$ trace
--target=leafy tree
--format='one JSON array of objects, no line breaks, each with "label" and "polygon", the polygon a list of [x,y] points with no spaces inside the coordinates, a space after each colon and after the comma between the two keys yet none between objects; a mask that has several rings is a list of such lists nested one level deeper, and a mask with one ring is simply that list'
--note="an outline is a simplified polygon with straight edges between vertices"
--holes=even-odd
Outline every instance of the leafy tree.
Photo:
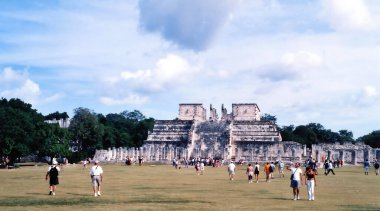
[{"label": "leafy tree", "polygon": [[55,157],[66,157],[71,154],[69,142],[70,140],[70,135],[68,130],[64,128],[60,128],[58,124],[51,124],[43,123],[40,127],[36,135],[34,145],[34,149],[38,155],[43,156],[48,156],[52,158]]},{"label": "leafy tree", "polygon": [[276,116],[271,115],[266,113],[264,113],[261,117],[261,121],[268,121],[274,123],[272,124],[276,124],[277,120]]},{"label": "leafy tree", "polygon": [[139,111],[137,110],[135,110],[131,112],[125,111],[121,112],[120,114],[126,118],[130,120],[137,121],[141,121],[145,119],[145,116]]},{"label": "leafy tree", "polygon": [[100,124],[97,116],[94,112],[89,110],[90,109],[80,107],[74,110],[74,116],[70,122],[69,131],[73,134],[73,139],[77,141],[78,145],[79,151],[83,151],[86,152],[87,156],[92,156],[97,148],[99,149],[103,148],[102,141],[104,134],[104,125]]},{"label": "leafy tree", "polygon": [[311,145],[317,143],[317,136],[315,132],[313,130],[306,126],[301,125],[296,127],[293,133],[295,135],[296,141],[302,144],[306,144],[308,146],[306,147],[311,147]]},{"label": "leafy tree", "polygon": [[380,130],[376,130],[367,135],[362,136],[357,139],[358,142],[362,142],[374,148],[380,148]]},{"label": "leafy tree", "polygon": [[9,156],[13,161],[17,158],[23,156],[29,155],[31,152],[31,148],[35,134],[36,128],[36,124],[43,123],[43,115],[36,112],[36,110],[32,109],[32,106],[18,99],[11,99],[8,101],[3,98],[0,101],[0,156]]}]

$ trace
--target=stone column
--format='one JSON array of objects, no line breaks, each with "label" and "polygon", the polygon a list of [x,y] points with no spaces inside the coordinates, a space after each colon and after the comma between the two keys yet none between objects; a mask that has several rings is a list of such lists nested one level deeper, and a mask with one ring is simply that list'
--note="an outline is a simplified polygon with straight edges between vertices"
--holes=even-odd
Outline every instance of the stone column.
[{"label": "stone column", "polygon": [[356,151],[352,151],[352,159],[353,165],[357,165],[357,155]]},{"label": "stone column", "polygon": [[119,149],[120,156],[119,154],[119,159],[120,161],[123,160],[123,149],[121,146]]},{"label": "stone column", "polygon": [[303,156],[307,157],[305,156],[307,156],[307,152],[306,145],[303,145]]}]

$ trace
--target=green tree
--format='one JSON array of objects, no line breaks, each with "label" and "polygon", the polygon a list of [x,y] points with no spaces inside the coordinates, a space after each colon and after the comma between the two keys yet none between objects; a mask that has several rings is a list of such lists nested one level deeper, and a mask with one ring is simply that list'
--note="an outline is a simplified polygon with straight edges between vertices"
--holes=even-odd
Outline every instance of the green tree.
[{"label": "green tree", "polygon": [[276,116],[271,115],[266,113],[264,113],[261,117],[261,121],[268,121],[274,123],[272,124],[277,124],[277,120]]},{"label": "green tree", "polygon": [[58,124],[51,124],[43,123],[40,127],[35,137],[34,150],[41,156],[48,156],[52,158],[55,157],[65,157],[70,156],[71,152],[69,143],[70,139],[70,135],[68,130],[64,128],[60,128]]},{"label": "green tree", "polygon": [[84,152],[88,156],[92,156],[96,149],[104,148],[102,144],[104,133],[104,125],[100,124],[98,117],[95,113],[87,108],[80,107],[74,110],[74,116],[70,123],[69,130],[72,134],[75,141],[77,141],[79,151]]},{"label": "green tree", "polygon": [[32,145],[36,130],[36,125],[43,123],[43,115],[39,114],[36,110],[32,109],[32,106],[18,99],[10,99],[9,101],[3,98],[0,101],[0,156],[9,156],[13,161],[17,158],[28,155],[32,153]]},{"label": "green tree", "polygon": [[367,135],[362,136],[357,139],[357,142],[362,142],[374,148],[380,148],[380,130],[376,130]]}]

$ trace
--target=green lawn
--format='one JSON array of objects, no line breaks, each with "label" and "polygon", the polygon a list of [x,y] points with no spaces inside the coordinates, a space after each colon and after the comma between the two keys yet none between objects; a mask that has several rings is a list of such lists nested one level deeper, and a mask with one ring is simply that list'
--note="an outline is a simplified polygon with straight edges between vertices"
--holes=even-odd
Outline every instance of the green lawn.
[{"label": "green lawn", "polygon": [[83,210],[87,209],[96,210],[244,210],[380,210],[380,176],[375,176],[372,170],[369,176],[364,176],[360,167],[347,167],[335,169],[336,175],[326,176],[322,174],[317,176],[316,201],[307,201],[306,185],[301,188],[301,200],[293,202],[289,178],[291,173],[287,172],[285,178],[274,178],[270,184],[265,182],[262,174],[259,183],[248,184],[244,166],[239,167],[234,181],[229,182],[226,167],[213,168],[208,166],[204,175],[196,176],[194,168],[177,170],[170,166],[146,166],[102,165],[105,173],[102,196],[95,198],[92,194],[89,173],[89,167],[84,171],[80,165],[65,167],[60,176],[60,183],[58,187],[56,196],[49,196],[48,183],[44,178],[48,167],[25,167],[9,170],[0,169],[0,210]]}]

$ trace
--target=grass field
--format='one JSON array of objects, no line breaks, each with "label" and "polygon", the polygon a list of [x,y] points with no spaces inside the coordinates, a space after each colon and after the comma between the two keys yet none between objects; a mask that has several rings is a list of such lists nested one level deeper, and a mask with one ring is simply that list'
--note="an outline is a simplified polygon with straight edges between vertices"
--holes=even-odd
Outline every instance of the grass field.
[{"label": "grass field", "polygon": [[301,200],[293,202],[289,178],[291,173],[287,172],[285,178],[275,177],[271,183],[266,183],[262,174],[259,183],[248,184],[244,165],[239,167],[234,181],[229,182],[226,167],[213,168],[207,167],[204,175],[196,176],[194,168],[176,170],[170,166],[159,165],[155,166],[128,166],[116,165],[102,165],[105,172],[102,195],[96,198],[92,194],[89,173],[89,167],[85,170],[79,165],[65,167],[60,175],[60,184],[57,189],[57,196],[49,196],[48,182],[44,178],[48,166],[25,167],[9,170],[0,170],[0,210],[83,210],[87,209],[94,210],[380,210],[380,176],[375,176],[372,170],[369,176],[364,176],[360,167],[347,167],[335,169],[336,175],[317,175],[316,201],[307,201],[306,185],[301,188]]}]

